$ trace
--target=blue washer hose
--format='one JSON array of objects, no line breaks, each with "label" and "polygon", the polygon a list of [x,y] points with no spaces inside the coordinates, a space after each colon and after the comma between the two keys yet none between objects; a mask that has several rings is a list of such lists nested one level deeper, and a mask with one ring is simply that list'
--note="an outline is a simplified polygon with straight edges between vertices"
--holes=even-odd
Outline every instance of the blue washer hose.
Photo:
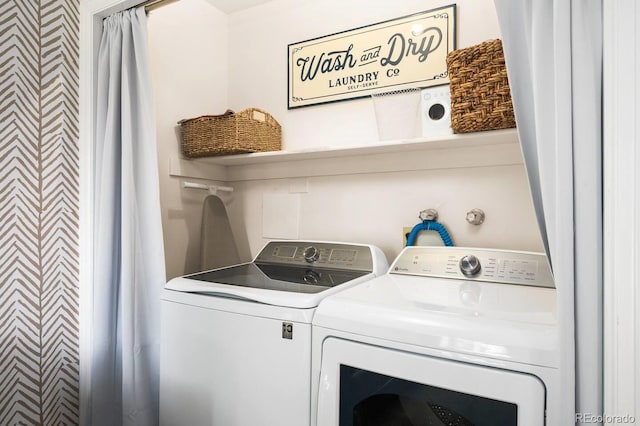
[{"label": "blue washer hose", "polygon": [[436,221],[430,220],[426,220],[414,226],[407,238],[407,246],[414,246],[418,235],[422,231],[430,231],[428,230],[437,231],[445,245],[450,247],[454,245],[451,238],[448,233],[445,227],[440,223]]}]

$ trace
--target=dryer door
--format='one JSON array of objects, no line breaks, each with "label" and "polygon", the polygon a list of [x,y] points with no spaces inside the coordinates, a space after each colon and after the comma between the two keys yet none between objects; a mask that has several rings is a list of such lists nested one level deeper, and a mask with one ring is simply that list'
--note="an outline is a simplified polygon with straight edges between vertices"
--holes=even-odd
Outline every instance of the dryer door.
[{"label": "dryer door", "polygon": [[545,390],[541,380],[531,375],[415,354],[333,338],[328,338],[323,345],[317,420],[317,426],[428,426],[442,425],[477,426],[543,426],[545,411]]}]

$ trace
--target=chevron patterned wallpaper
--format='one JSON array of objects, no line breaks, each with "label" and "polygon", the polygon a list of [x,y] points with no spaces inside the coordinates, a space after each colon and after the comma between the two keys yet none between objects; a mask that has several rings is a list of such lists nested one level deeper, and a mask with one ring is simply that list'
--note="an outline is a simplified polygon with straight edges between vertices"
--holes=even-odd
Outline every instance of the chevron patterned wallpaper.
[{"label": "chevron patterned wallpaper", "polygon": [[0,0],[0,425],[73,425],[79,422],[78,226],[79,194],[78,112],[79,0]]}]

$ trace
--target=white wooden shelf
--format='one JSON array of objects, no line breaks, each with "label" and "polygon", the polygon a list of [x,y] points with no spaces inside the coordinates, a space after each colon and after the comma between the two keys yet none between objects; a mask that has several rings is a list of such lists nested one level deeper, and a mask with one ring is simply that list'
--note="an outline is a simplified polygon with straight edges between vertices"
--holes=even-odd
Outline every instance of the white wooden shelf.
[{"label": "white wooden shelf", "polygon": [[359,146],[341,147],[322,147],[315,149],[296,151],[279,151],[200,158],[192,161],[228,166],[246,165],[250,164],[318,159],[348,156],[358,156],[389,153],[401,151],[412,151],[430,149],[442,149],[492,145],[499,144],[518,143],[517,134],[515,129],[502,130],[442,136],[436,139],[419,138],[407,140],[398,140]]},{"label": "white wooden shelf", "polygon": [[203,178],[231,182],[258,179],[265,179],[400,171],[521,164],[522,160],[516,129],[502,130],[443,136],[438,138],[421,138],[347,147],[324,147],[312,150],[290,151],[280,151],[201,158],[188,160],[172,159],[171,174],[175,176]]}]

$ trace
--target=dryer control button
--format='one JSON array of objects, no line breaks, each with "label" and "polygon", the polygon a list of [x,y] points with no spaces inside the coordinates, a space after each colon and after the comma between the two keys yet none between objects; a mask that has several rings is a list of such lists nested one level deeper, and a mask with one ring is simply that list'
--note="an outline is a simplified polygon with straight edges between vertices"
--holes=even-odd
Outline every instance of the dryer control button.
[{"label": "dryer control button", "polygon": [[475,275],[479,273],[481,269],[481,265],[479,260],[476,256],[472,255],[466,255],[460,259],[459,264],[460,271],[466,276],[470,277]]},{"label": "dryer control button", "polygon": [[306,261],[310,263],[314,262],[318,260],[320,256],[320,252],[317,248],[313,246],[310,246],[305,248],[303,252],[303,256]]}]

